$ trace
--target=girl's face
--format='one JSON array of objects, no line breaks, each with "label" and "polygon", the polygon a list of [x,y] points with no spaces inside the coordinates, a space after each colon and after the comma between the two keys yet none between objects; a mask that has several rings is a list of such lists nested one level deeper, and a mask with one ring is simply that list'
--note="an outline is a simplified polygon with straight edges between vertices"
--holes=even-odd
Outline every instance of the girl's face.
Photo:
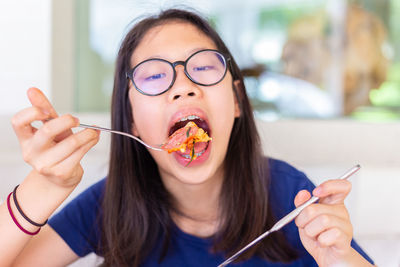
[{"label": "girl's face", "polygon": [[[168,138],[171,127],[181,119],[195,114],[207,123],[212,139],[204,153],[186,167],[190,160],[176,152],[171,154],[149,150],[156,162],[163,180],[171,178],[186,184],[199,184],[223,173],[222,167],[227,150],[229,140],[235,117],[239,117],[240,113],[232,86],[232,77],[229,71],[221,82],[212,86],[201,86],[194,83],[185,75],[182,64],[175,67],[177,75],[174,85],[166,92],[157,96],[146,96],[137,91],[130,81],[129,97],[132,108],[134,122],[132,132],[148,144],[155,145],[165,143]],[[216,46],[212,40],[190,23],[180,22],[170,22],[151,29],[144,37],[133,53],[131,60],[131,66],[135,66],[146,59],[159,58],[172,62],[179,61],[184,61],[195,52],[204,49],[216,49]]]}]

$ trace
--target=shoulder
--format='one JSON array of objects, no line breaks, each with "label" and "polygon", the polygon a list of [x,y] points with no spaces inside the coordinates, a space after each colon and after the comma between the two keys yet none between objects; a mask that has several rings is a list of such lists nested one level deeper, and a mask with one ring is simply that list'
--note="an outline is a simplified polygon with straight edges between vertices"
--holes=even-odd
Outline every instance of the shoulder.
[{"label": "shoulder", "polygon": [[94,251],[94,252],[98,253],[98,247],[100,235],[100,223],[101,205],[104,192],[106,179],[105,178],[91,186],[81,193],[64,207],[61,211],[56,214],[48,221],[49,225],[58,233],[77,255],[82,256]]},{"label": "shoulder", "polygon": [[289,211],[295,208],[293,201],[299,191],[304,190],[312,191],[315,187],[313,183],[308,178],[304,173],[288,163],[284,161],[272,158],[264,158],[264,172],[268,173],[269,185],[269,200],[275,212],[278,217],[285,215]]},{"label": "shoulder", "polygon": [[67,216],[75,216],[79,215],[83,217],[83,218],[96,217],[101,208],[102,201],[104,194],[106,178],[105,178],[92,185],[85,190],[72,200],[62,209],[60,213],[64,213],[66,217]]},{"label": "shoulder", "polygon": [[106,178],[104,178],[92,185],[85,190],[75,198],[72,202],[78,202],[83,200],[91,202],[100,202],[103,197],[105,188]]},{"label": "shoulder", "polygon": [[303,182],[308,179],[306,175],[304,173],[288,163],[284,161],[278,159],[270,158],[264,158],[264,166],[267,167],[270,175],[270,177],[274,182],[278,179],[282,180],[283,179],[287,181],[294,182],[294,183]]},{"label": "shoulder", "polygon": [[96,212],[100,209],[102,201],[104,195],[106,179],[105,178],[92,185],[86,189],[76,197],[70,201],[64,209],[76,212],[84,213],[90,210],[91,212],[96,211]]},{"label": "shoulder", "polygon": [[[311,192],[315,187],[313,183],[308,178],[304,173],[288,163],[284,161],[271,158],[264,158],[264,172],[270,175],[265,178],[269,179],[269,186],[268,195],[269,206],[271,209],[276,221],[280,219],[296,208],[294,204],[294,199],[298,192],[302,190],[307,190]],[[299,238],[298,231],[294,221],[293,221],[281,229],[289,243],[298,250],[301,261],[305,261],[314,262],[311,256],[305,250]]]},{"label": "shoulder", "polygon": [[271,186],[284,186],[286,189],[291,188],[299,189],[298,188],[306,187],[303,189],[309,189],[315,187],[312,183],[308,178],[305,173],[299,170],[293,166],[288,163],[284,161],[272,158],[264,158],[264,167],[269,175]]}]

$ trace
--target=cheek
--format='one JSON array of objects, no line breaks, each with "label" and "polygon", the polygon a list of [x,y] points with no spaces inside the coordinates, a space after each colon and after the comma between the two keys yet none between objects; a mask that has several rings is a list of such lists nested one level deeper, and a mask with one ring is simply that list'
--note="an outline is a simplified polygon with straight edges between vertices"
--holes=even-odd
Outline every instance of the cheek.
[{"label": "cheek", "polygon": [[214,125],[218,130],[220,132],[224,135],[229,135],[234,122],[235,114],[235,105],[233,93],[232,88],[228,87],[212,97],[213,105],[211,105],[213,108],[212,114],[214,115],[216,124]]},{"label": "cheek", "polygon": [[161,103],[153,103],[155,99],[148,99],[144,96],[131,96],[130,98],[132,107],[133,119],[133,128],[132,130],[133,134],[138,136],[144,141],[153,144],[160,141],[158,140],[160,137],[162,121],[162,112],[159,112],[163,109],[159,108],[155,109],[155,106],[159,107]]}]

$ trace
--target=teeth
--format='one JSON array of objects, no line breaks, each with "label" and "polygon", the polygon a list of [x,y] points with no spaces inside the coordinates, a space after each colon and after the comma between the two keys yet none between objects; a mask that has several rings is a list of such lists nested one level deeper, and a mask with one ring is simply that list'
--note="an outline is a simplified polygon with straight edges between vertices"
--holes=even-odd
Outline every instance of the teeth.
[{"label": "teeth", "polygon": [[189,115],[189,116],[181,118],[179,121],[179,122],[184,121],[198,119],[202,120],[201,118],[195,115]]},{"label": "teeth", "polygon": [[[196,153],[194,154],[198,157],[202,155],[205,151],[206,149],[198,153]],[[189,155],[184,154],[182,155],[181,156],[187,159],[190,159],[192,157]]]}]

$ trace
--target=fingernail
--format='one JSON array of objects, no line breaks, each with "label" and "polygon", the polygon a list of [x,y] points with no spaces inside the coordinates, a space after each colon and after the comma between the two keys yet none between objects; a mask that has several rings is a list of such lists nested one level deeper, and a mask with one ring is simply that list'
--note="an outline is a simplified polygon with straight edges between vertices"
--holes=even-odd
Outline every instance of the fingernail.
[{"label": "fingernail", "polygon": [[74,117],[74,119],[77,125],[78,124],[80,123],[80,122],[78,118],[76,117]]},{"label": "fingernail", "polygon": [[322,188],[320,187],[316,187],[313,191],[313,195],[320,195],[322,192]]},{"label": "fingernail", "polygon": [[49,116],[50,114],[50,112],[45,109],[42,109],[42,111],[45,115]]}]

